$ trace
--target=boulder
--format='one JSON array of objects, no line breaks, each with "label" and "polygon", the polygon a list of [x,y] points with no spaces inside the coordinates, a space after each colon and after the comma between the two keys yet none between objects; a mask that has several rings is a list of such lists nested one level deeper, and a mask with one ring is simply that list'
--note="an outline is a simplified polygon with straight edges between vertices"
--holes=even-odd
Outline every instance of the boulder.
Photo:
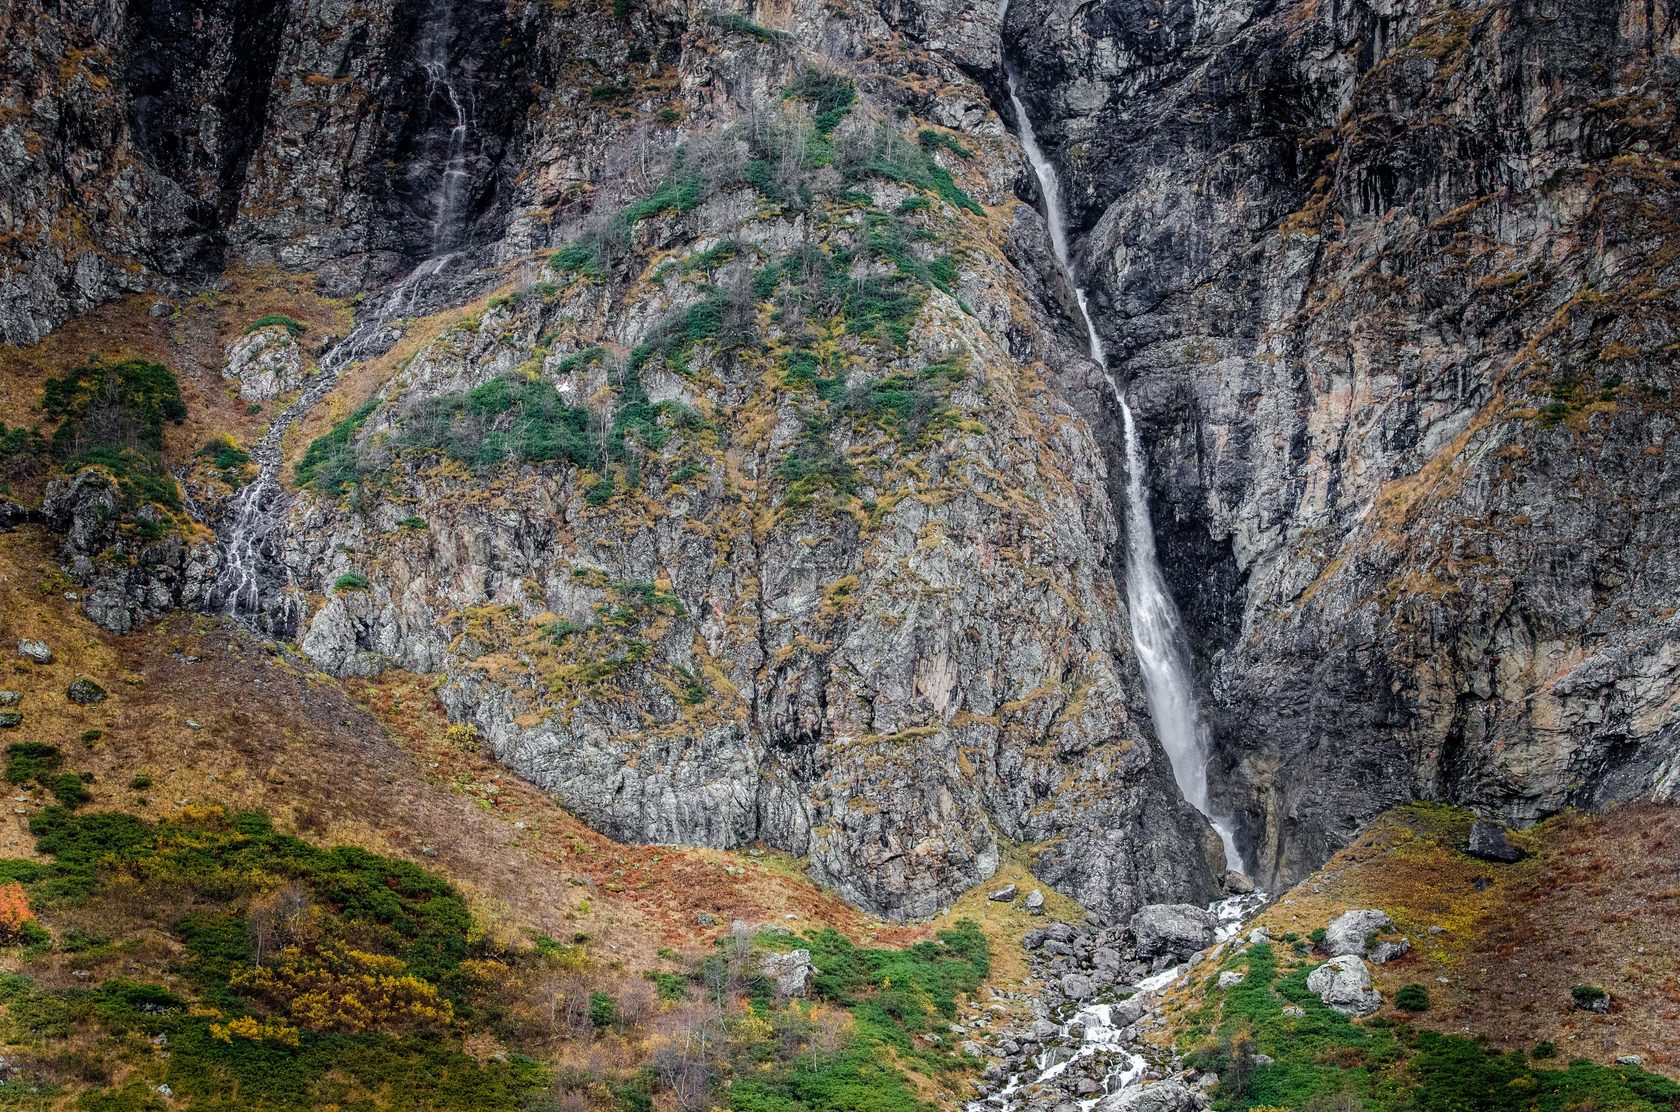
[{"label": "boulder", "polygon": [[1025,898],[1024,905],[1031,914],[1042,914],[1045,900],[1042,893],[1039,889],[1035,889]]},{"label": "boulder", "polygon": [[1012,902],[1018,894],[1018,887],[1012,883],[989,893],[988,899],[995,902]]},{"label": "boulder", "polygon": [[1065,996],[1072,1000],[1083,1000],[1094,994],[1095,986],[1089,978],[1078,974],[1069,973],[1062,977],[1060,983],[1060,989]]},{"label": "boulder", "polygon": [[23,713],[7,710],[9,711],[0,711],[0,729],[11,729],[22,725],[24,718]]},{"label": "boulder", "polygon": [[759,954],[759,974],[775,982],[775,996],[780,1000],[806,996],[814,970],[809,949],[796,949],[788,952],[768,952]]},{"label": "boulder", "polygon": [[1371,985],[1368,968],[1360,957],[1349,954],[1332,958],[1309,974],[1306,986],[1329,1007],[1344,1014],[1356,1017],[1370,1015],[1382,1007],[1382,997]]},{"label": "boulder", "polygon": [[1242,983],[1246,978],[1242,972],[1227,970],[1219,973],[1218,985],[1222,990]]},{"label": "boulder", "polygon": [[1523,859],[1523,852],[1508,841],[1506,829],[1497,824],[1482,820],[1478,820],[1472,823],[1465,852],[1482,859],[1504,863],[1514,863]]},{"label": "boulder", "polygon": [[107,693],[98,683],[86,678],[77,678],[67,687],[66,695],[70,702],[80,705],[87,705],[101,702],[106,699]]},{"label": "boulder", "polygon": [[54,655],[50,648],[42,641],[27,639],[19,641],[18,650],[19,655],[37,664],[45,665],[53,662]]},{"label": "boulder", "polygon": [[1199,1112],[1205,1103],[1197,1092],[1179,1081],[1165,1080],[1151,1084],[1127,1088],[1100,1101],[1094,1107],[1097,1112]]},{"label": "boulder", "polygon": [[1380,964],[1400,956],[1410,950],[1409,940],[1399,933],[1392,920],[1385,912],[1373,909],[1354,909],[1339,916],[1327,926],[1322,948],[1331,956],[1355,955]]},{"label": "boulder", "polygon": [[1245,874],[1235,870],[1228,870],[1225,875],[1223,884],[1226,892],[1237,895],[1243,895],[1252,894],[1255,890],[1255,884],[1252,878]]},{"label": "boulder", "polygon": [[0,690],[0,707],[15,707],[21,703],[21,694],[14,690]]},{"label": "boulder", "polygon": [[1181,959],[1212,944],[1215,936],[1216,924],[1214,917],[1203,908],[1188,904],[1154,904],[1142,908],[1129,920],[1138,955],[1145,957],[1167,955]]}]

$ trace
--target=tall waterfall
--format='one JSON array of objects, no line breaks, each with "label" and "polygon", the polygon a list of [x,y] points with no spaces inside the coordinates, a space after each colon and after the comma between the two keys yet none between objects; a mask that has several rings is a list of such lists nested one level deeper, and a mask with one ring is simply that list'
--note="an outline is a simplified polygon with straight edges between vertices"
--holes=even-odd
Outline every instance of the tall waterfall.
[{"label": "tall waterfall", "polygon": [[[1127,397],[1109,371],[1107,352],[1089,311],[1087,290],[1076,279],[1069,246],[1059,181],[1055,169],[1039,145],[1029,117],[1017,91],[1016,75],[1005,54],[1005,78],[1020,142],[1038,181],[1053,251],[1072,288],[1086,329],[1090,355],[1101,365],[1123,418],[1127,475],[1126,523],[1127,543],[1125,578],[1134,646],[1156,730],[1185,799],[1207,817],[1221,837],[1228,867],[1242,872],[1245,866],[1236,847],[1229,819],[1211,812],[1207,776],[1209,739],[1193,684],[1188,645],[1180,614],[1159,568],[1145,481],[1145,456]],[[1000,6],[1000,25],[1008,4]]]}]

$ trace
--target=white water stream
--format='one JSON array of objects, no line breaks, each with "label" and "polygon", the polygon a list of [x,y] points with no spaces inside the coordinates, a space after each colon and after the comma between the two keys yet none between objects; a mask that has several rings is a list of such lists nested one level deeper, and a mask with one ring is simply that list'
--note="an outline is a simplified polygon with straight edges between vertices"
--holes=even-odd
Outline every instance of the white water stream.
[{"label": "white water stream", "polygon": [[[1212,813],[1207,778],[1209,739],[1194,688],[1188,643],[1178,609],[1167,587],[1158,563],[1145,477],[1146,460],[1127,397],[1109,371],[1108,356],[1089,309],[1087,291],[1076,278],[1069,245],[1060,186],[1055,168],[1038,144],[1031,121],[1017,92],[1016,75],[1005,54],[1005,77],[1020,142],[1038,181],[1053,251],[1072,288],[1086,329],[1089,353],[1102,367],[1123,419],[1127,473],[1126,525],[1127,545],[1125,578],[1133,641],[1155,727],[1184,798],[1206,816],[1221,838],[1228,868],[1244,872],[1244,862],[1236,846],[1229,817]],[[1009,0],[1003,0],[1000,9],[1000,26]]]},{"label": "white water stream", "polygon": [[269,611],[279,609],[279,625],[287,625],[289,602],[272,598],[287,578],[280,551],[289,501],[280,482],[283,440],[291,428],[330,391],[350,364],[389,347],[396,337],[393,323],[420,310],[427,290],[457,256],[446,248],[456,231],[471,172],[467,151],[470,122],[465,105],[450,75],[448,51],[453,29],[449,0],[435,0],[417,43],[416,58],[427,78],[426,107],[442,97],[453,120],[435,188],[431,191],[430,256],[405,276],[347,336],[319,357],[314,377],[293,402],[276,417],[251,453],[259,468],[256,478],[234,496],[222,518],[220,564],[206,604],[209,610],[260,621],[264,618],[264,590],[270,590]]}]

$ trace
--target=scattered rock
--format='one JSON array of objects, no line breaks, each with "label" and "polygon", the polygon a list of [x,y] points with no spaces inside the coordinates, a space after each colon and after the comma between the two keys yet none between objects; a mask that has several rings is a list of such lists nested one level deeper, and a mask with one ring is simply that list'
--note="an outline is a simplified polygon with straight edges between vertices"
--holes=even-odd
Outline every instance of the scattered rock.
[{"label": "scattered rock", "polygon": [[420,854],[424,857],[430,859],[438,857],[438,852],[436,848],[430,845],[421,847]]},{"label": "scattered rock", "polygon": [[0,707],[13,707],[19,705],[21,701],[21,694],[14,690],[0,690]]},{"label": "scattered rock", "polygon": [[37,664],[45,665],[54,662],[54,655],[50,648],[42,641],[26,639],[19,642],[18,651],[19,655]]},{"label": "scattered rock", "polygon": [[1638,1055],[1621,1055],[1616,1058],[1617,1065],[1637,1067],[1642,1066],[1642,1056]]},{"label": "scattered rock", "polygon": [[1382,997],[1371,985],[1368,968],[1360,957],[1348,953],[1331,959],[1310,973],[1307,982],[1308,989],[1317,994],[1326,1005],[1343,1014],[1358,1017],[1372,1014],[1382,1006]]},{"label": "scattered rock", "polygon": [[1222,990],[1244,982],[1246,975],[1237,971],[1227,970],[1219,973],[1218,985]]},{"label": "scattered rock", "polygon": [[1598,985],[1575,985],[1571,991],[1572,999],[1576,1008],[1598,1014],[1606,1014],[1610,1011],[1611,1001],[1610,994]]},{"label": "scattered rock", "polygon": [[1016,885],[1012,883],[989,893],[988,899],[995,902],[1012,902],[1017,897],[1018,889]]},{"label": "scattered rock", "polygon": [[1304,1009],[1297,1005],[1285,1005],[1281,1010],[1282,1015],[1292,1018],[1300,1018],[1304,1017],[1305,1013]]},{"label": "scattered rock", "polygon": [[1035,914],[1043,914],[1044,897],[1040,889],[1035,889],[1025,898],[1024,905],[1029,912]]},{"label": "scattered rock", "polygon": [[1142,957],[1165,955],[1182,958],[1213,944],[1216,927],[1214,917],[1204,909],[1191,904],[1156,904],[1143,907],[1130,919],[1130,929],[1135,941],[1137,952]]},{"label": "scattered rock", "polygon": [[0,729],[12,729],[22,725],[24,718],[22,713],[15,711],[0,711]]},{"label": "scattered rock", "polygon": [[710,927],[716,925],[717,921],[712,915],[703,912],[696,915],[696,924],[700,926]]},{"label": "scattered rock", "polygon": [[1478,820],[1472,823],[1465,851],[1481,859],[1505,863],[1514,863],[1523,859],[1523,852],[1508,841],[1506,829],[1497,824],[1482,820]]},{"label": "scattered rock", "polygon": [[797,949],[785,953],[767,952],[759,955],[759,973],[775,982],[775,994],[778,1000],[785,1000],[806,995],[814,971],[809,950]]},{"label": "scattered rock", "polygon": [[1247,940],[1251,945],[1255,945],[1272,941],[1271,937],[1267,931],[1263,928],[1255,928],[1248,933]]},{"label": "scattered rock", "polygon": [[66,691],[67,698],[73,703],[80,705],[87,705],[101,702],[106,699],[107,693],[98,683],[86,678],[79,678],[71,682]]}]

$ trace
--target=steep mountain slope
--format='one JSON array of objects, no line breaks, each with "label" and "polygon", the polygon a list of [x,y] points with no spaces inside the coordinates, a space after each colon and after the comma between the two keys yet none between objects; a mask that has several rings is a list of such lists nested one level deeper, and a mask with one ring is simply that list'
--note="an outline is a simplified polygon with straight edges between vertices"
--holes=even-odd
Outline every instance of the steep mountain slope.
[{"label": "steep mountain slope", "polygon": [[808,859],[814,877],[873,913],[927,917],[990,875],[1018,843],[1040,877],[1109,920],[1154,900],[1207,900],[1224,872],[1217,840],[1177,787],[1147,718],[1122,597],[1123,435],[1037,212],[1004,94],[1004,57],[1061,178],[1095,320],[1140,420],[1164,565],[1189,623],[1215,742],[1213,810],[1238,816],[1241,849],[1269,883],[1301,877],[1396,801],[1450,798],[1511,821],[1672,790],[1680,689],[1672,364],[1675,12],[1666,4],[1053,4],[925,3],[728,6],[405,0],[99,5],[70,1],[0,10],[9,43],[0,84],[2,258],[0,464],[25,516],[54,529],[86,614],[124,632],[182,608],[231,613],[342,677],[402,668],[436,677],[443,705],[503,762],[614,838],[731,847],[759,840]]},{"label": "steep mountain slope", "polygon": [[1102,327],[1146,432],[1165,565],[1197,631],[1218,742],[1215,774],[1263,876],[1297,878],[1392,802],[1417,797],[1460,800],[1508,821],[1529,822],[1558,808],[1671,790],[1680,716],[1675,411],[1676,10],[1672,4],[1426,4],[1013,5],[1007,30],[1046,142],[1063,166]]}]

